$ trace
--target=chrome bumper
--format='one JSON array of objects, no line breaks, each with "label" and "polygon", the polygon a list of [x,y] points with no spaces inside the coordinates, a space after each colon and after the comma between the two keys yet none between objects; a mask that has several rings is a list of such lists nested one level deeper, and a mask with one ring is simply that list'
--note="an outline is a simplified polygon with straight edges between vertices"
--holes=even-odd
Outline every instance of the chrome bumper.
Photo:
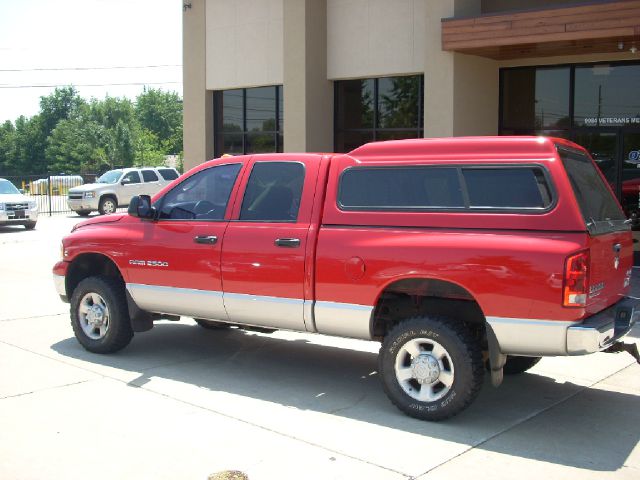
[{"label": "chrome bumper", "polygon": [[59,275],[54,274],[53,277],[54,285],[57,292],[60,297],[63,301],[67,302],[66,288],[65,281],[65,276]]},{"label": "chrome bumper", "polygon": [[624,299],[599,313],[589,317],[579,324],[571,326],[567,329],[567,354],[572,355],[580,355],[592,353],[604,350],[629,333],[637,321],[640,314],[640,301],[626,296]]}]

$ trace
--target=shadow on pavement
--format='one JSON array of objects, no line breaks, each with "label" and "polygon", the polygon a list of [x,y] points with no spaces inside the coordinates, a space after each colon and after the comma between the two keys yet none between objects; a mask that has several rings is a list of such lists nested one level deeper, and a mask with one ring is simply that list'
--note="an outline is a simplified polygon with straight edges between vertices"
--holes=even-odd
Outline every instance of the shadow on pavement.
[{"label": "shadow on pavement", "polygon": [[[114,355],[98,355],[87,352],[72,338],[53,344],[53,350],[63,355],[89,362],[134,372],[143,372],[128,385],[142,387],[153,378],[174,380],[214,392],[224,392],[305,410],[329,414],[429,437],[469,445],[482,444],[480,448],[505,454],[592,470],[614,471],[622,467],[640,439],[640,413],[637,396],[611,391],[584,388],[569,382],[561,383],[550,377],[534,374],[508,377],[501,388],[493,389],[487,380],[479,399],[464,413],[445,422],[431,423],[414,420],[397,411],[383,393],[377,373],[377,354],[363,351],[320,345],[307,340],[288,340],[234,329],[209,331],[193,325],[160,323],[150,332],[137,335],[129,347]],[[534,414],[578,393],[575,397],[556,406],[541,417]],[[484,443],[487,438],[523,421],[522,425]],[[209,402],[205,407],[226,414],[223,405]],[[246,412],[252,417],[260,412]]]}]

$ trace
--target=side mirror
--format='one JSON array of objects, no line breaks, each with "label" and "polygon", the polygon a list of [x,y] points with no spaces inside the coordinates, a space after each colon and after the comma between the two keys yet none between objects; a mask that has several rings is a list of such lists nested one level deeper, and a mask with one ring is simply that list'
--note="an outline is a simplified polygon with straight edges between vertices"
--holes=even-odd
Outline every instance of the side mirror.
[{"label": "side mirror", "polygon": [[128,214],[131,216],[144,219],[155,219],[156,213],[156,209],[151,204],[151,199],[149,195],[142,195],[138,196],[134,196],[131,200],[129,204],[128,210]]},{"label": "side mirror", "polygon": [[19,189],[19,191],[21,194],[25,194],[25,192],[26,194],[25,189]]}]

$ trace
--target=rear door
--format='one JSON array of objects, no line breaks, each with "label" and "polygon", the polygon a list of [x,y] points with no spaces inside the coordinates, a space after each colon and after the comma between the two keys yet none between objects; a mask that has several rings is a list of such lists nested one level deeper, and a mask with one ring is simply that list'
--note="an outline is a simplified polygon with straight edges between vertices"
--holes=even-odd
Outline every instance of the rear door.
[{"label": "rear door", "polygon": [[305,296],[305,260],[313,248],[313,243],[308,241],[312,210],[320,159],[316,156],[302,156],[294,161],[281,161],[276,155],[256,157],[252,160],[244,191],[240,191],[234,214],[225,235],[222,256],[222,274],[224,290],[224,304],[230,321],[277,328],[305,331],[305,325]]},{"label": "rear door", "polygon": [[148,169],[141,170],[143,183],[139,194],[144,194],[152,196],[160,190],[162,186],[158,174],[154,170]]},{"label": "rear door", "polygon": [[631,233],[624,214],[611,190],[607,185],[591,159],[584,152],[558,147],[559,153],[570,181],[589,233],[589,248],[590,252],[589,285],[590,289],[587,310],[589,314],[595,313],[618,301],[626,289],[633,262],[633,247]]}]

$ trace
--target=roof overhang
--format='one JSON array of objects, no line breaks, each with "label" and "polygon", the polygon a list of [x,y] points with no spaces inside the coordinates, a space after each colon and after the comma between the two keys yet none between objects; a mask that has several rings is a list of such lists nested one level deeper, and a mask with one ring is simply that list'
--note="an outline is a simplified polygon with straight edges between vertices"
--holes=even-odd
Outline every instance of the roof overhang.
[{"label": "roof overhang", "polygon": [[628,50],[634,46],[640,50],[640,0],[628,0],[624,1],[605,1],[576,6],[539,9],[502,14],[483,15],[470,18],[456,18],[442,19],[442,50],[481,56],[499,60],[504,59],[599,53],[612,53]]}]

